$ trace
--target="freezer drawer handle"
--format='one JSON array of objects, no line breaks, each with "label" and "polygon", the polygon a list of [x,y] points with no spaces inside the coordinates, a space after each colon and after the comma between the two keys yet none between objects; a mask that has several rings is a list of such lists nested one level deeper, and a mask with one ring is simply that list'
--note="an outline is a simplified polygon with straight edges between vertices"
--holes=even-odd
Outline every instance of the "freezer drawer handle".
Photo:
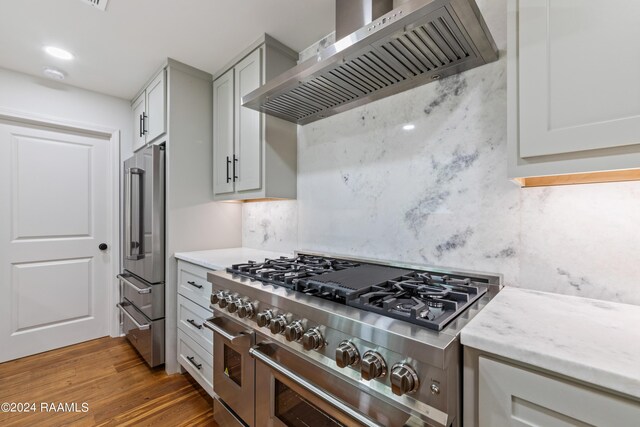
[{"label": "freezer drawer handle", "polygon": [[251,337],[248,332],[241,332],[237,335],[233,335],[228,332],[216,323],[221,323],[222,318],[211,317],[213,318],[206,319],[204,323],[205,327],[220,335],[235,345],[242,345],[250,342]]},{"label": "freezer drawer handle", "polygon": [[188,324],[189,323],[198,329],[202,329],[203,325],[201,324],[196,323],[193,319],[187,319]]},{"label": "freezer drawer handle", "polygon": [[193,356],[188,356],[187,359],[191,364],[199,370],[203,369],[202,368],[202,364],[199,364],[195,362],[195,357]]},{"label": "freezer drawer handle", "polygon": [[127,311],[122,304],[119,303],[115,306],[132,321],[139,330],[146,330],[150,329],[150,324],[141,324],[130,314]]},{"label": "freezer drawer handle", "polygon": [[149,286],[149,288],[141,288],[137,286],[126,278],[130,276],[126,276],[118,273],[117,278],[121,280],[131,287],[139,294],[148,294],[152,292],[152,290]]},{"label": "freezer drawer handle", "polygon": [[292,381],[300,386],[359,422],[368,426],[377,426],[382,427],[382,425],[375,422],[354,410],[341,400],[329,394],[295,373],[272,359],[266,354],[261,351],[259,346],[255,346],[249,349],[249,354],[256,359],[260,361],[275,371],[288,378]]},{"label": "freezer drawer handle", "polygon": [[203,287],[204,286],[200,285],[193,281],[187,281],[188,284],[199,289],[202,289]]}]

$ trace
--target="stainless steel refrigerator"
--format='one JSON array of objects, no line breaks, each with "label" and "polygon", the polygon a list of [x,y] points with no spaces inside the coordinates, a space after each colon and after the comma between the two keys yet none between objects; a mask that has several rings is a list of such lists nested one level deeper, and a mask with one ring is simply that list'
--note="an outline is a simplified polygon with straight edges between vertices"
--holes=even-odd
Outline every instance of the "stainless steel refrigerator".
[{"label": "stainless steel refrigerator", "polygon": [[138,151],[135,155],[124,162],[124,203],[122,239],[122,273],[118,275],[120,282],[120,300],[118,307],[122,313],[123,330],[128,339],[150,366],[154,367],[164,363],[165,329],[165,146],[151,146]]}]

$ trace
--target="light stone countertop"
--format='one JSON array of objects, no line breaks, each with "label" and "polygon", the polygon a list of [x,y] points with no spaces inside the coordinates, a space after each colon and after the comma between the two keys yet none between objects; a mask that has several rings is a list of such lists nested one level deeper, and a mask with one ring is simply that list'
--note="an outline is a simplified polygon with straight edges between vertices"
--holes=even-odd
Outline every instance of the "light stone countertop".
[{"label": "light stone countertop", "polygon": [[513,288],[504,288],[461,332],[461,341],[463,345],[524,363],[635,397],[640,399],[640,306]]},{"label": "light stone countertop", "polygon": [[188,252],[179,252],[174,254],[175,258],[213,270],[221,270],[225,269],[233,264],[241,263],[245,263],[250,260],[258,262],[262,262],[266,258],[277,258],[281,256],[292,256],[292,253],[288,253],[274,252],[256,249],[241,247],[236,248],[220,249],[211,250]]}]

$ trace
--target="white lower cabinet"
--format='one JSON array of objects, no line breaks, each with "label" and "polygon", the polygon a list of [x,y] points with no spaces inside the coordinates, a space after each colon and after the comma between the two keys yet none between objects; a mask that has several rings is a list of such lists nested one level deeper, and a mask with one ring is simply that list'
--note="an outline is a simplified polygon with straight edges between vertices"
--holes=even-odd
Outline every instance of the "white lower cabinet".
[{"label": "white lower cabinet", "polygon": [[211,285],[207,280],[207,274],[209,270],[202,267],[178,260],[178,293],[183,296],[193,301],[199,305],[208,309],[210,301],[211,291]]},{"label": "white lower cabinet", "polygon": [[213,389],[213,356],[185,333],[182,329],[178,329],[178,358],[179,362],[189,373],[203,388],[209,395],[214,396]]},{"label": "white lower cabinet", "polygon": [[209,300],[211,293],[211,285],[207,280],[207,273],[211,270],[183,261],[178,261],[178,300],[177,309],[178,347],[177,351],[179,364],[213,397],[213,332],[204,326],[204,321],[214,315],[209,306]]},{"label": "white lower cabinet", "polygon": [[578,426],[640,426],[640,404],[612,394],[538,372],[518,367],[480,356],[478,367],[478,423],[479,427],[514,426],[520,427],[529,426],[559,427]]},{"label": "white lower cabinet", "polygon": [[213,345],[213,332],[204,326],[204,321],[208,318],[212,317],[212,311],[204,308],[198,305],[179,294],[178,299],[178,328],[188,335],[208,351],[212,353]]}]

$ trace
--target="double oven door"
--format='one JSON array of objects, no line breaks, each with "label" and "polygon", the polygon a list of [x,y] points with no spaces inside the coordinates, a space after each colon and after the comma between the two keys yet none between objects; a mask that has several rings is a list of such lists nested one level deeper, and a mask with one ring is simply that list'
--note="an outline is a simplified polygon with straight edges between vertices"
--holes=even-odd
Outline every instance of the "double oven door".
[{"label": "double oven door", "polygon": [[329,372],[258,334],[223,313],[216,312],[217,317],[207,320],[204,325],[214,331],[214,390],[219,399],[214,404],[214,418],[221,427],[247,425],[251,427],[296,427],[303,426],[324,427],[347,426],[351,427],[370,426],[404,425],[410,416],[387,402],[367,393],[364,389]]},{"label": "double oven door", "polygon": [[255,334],[247,329],[242,325],[229,318],[223,316],[211,318],[203,324],[214,332],[213,378],[214,390],[220,401],[214,402],[214,416],[218,424],[222,427],[243,425],[239,422],[233,422],[234,418],[240,418],[242,422],[250,427],[255,425],[254,399],[255,395],[255,363],[249,354],[250,349],[255,343]]},{"label": "double oven door", "polygon": [[274,344],[264,342],[250,349],[250,353],[256,361],[256,414],[257,426],[281,427],[306,426],[321,427],[358,426],[379,426],[383,424],[369,418],[348,404],[349,400],[364,398],[361,403],[366,406],[377,401],[364,393],[303,359]]}]

